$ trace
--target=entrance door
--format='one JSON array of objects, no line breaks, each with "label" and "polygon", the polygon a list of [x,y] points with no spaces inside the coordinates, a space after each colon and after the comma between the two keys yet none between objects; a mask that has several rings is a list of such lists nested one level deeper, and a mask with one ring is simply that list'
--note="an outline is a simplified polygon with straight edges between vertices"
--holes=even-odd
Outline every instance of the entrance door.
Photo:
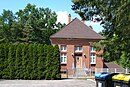
[{"label": "entrance door", "polygon": [[82,68],[82,56],[76,56],[76,68]]}]

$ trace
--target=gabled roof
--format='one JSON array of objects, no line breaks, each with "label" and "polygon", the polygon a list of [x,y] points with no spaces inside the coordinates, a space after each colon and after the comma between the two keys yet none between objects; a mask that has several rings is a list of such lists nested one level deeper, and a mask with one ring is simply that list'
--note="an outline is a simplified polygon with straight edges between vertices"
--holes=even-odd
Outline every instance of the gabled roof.
[{"label": "gabled roof", "polygon": [[98,40],[103,39],[105,39],[103,37],[98,34],[93,30],[89,27],[80,21],[80,20],[76,18],[74,19],[67,25],[59,31],[51,36],[50,38],[64,38],[79,39],[100,39]]}]

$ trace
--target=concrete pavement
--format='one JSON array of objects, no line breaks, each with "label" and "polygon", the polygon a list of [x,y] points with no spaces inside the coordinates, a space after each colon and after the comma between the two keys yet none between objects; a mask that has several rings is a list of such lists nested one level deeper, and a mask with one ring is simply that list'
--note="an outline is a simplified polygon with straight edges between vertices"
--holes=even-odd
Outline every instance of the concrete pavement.
[{"label": "concrete pavement", "polygon": [[95,82],[96,81],[88,80],[79,80],[71,79],[67,79],[65,80],[0,80],[0,87],[96,87]]}]

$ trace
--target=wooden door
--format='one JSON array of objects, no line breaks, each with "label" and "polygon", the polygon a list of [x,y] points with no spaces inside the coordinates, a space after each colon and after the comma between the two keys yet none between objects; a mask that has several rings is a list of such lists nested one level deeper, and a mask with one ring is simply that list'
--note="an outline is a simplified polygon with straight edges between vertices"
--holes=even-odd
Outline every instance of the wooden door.
[{"label": "wooden door", "polygon": [[82,56],[76,56],[76,68],[82,68]]}]

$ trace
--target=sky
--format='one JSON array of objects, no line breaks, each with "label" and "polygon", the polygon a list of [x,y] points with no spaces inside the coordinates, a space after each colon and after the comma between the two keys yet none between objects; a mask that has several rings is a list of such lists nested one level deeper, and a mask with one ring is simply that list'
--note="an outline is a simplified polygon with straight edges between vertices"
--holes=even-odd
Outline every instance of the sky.
[{"label": "sky", "polygon": [[[71,9],[71,5],[74,4],[70,1],[72,0],[0,0],[0,16],[3,11],[3,9],[7,10],[11,10],[14,14],[16,12],[20,9],[24,9],[28,3],[35,5],[36,5],[36,7],[50,8],[51,10],[56,12],[58,16],[57,19],[58,22],[65,23],[67,24],[68,22],[68,14],[71,14],[71,19],[77,18],[81,20],[81,19],[78,14],[74,13],[75,12]],[[85,24],[89,26],[91,25],[93,28],[97,33],[103,30],[103,29],[100,25],[99,23],[89,22],[91,21],[86,21]]]}]

